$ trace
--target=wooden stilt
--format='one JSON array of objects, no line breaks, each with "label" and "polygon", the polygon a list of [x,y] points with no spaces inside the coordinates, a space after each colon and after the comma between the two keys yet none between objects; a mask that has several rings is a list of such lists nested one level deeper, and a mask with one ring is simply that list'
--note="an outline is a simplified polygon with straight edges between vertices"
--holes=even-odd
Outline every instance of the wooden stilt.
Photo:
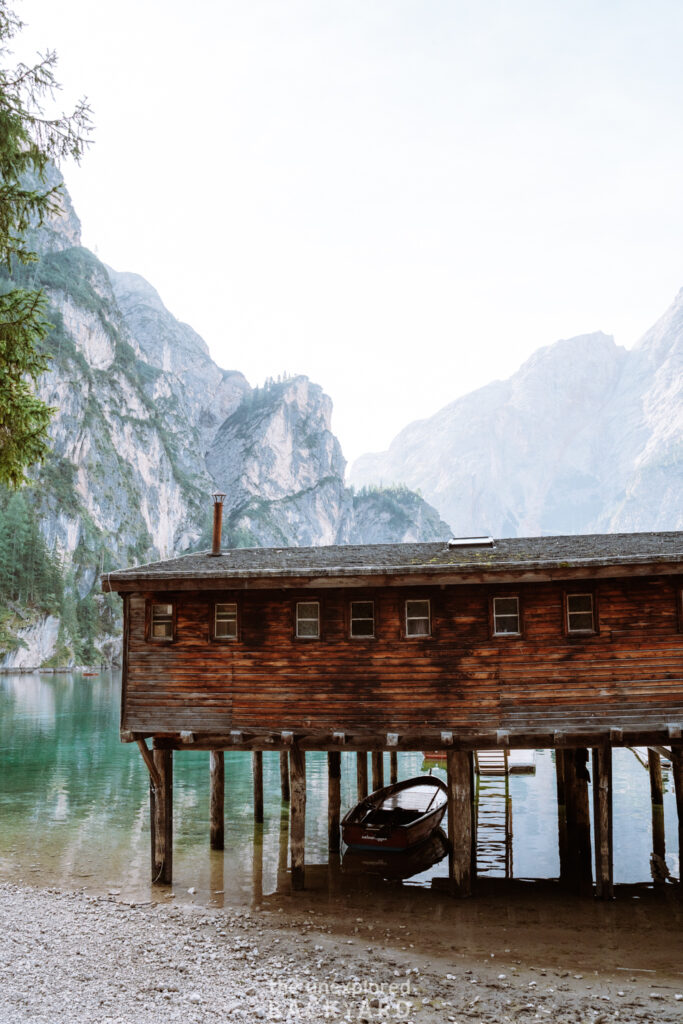
[{"label": "wooden stilt", "polygon": [[172,884],[172,855],[173,851],[172,830],[172,793],[173,787],[172,750],[155,750],[151,753],[158,781],[157,785],[150,785],[151,837],[151,867],[153,884]]},{"label": "wooden stilt", "polygon": [[558,833],[560,868],[560,878],[562,882],[568,882],[569,868],[567,822],[565,783],[565,752],[561,749],[555,749],[555,756],[558,819]]},{"label": "wooden stilt", "polygon": [[[680,864],[683,865],[683,746],[672,744],[671,751],[671,755],[672,771],[677,808],[678,828],[679,860]],[[683,882],[683,866],[679,873],[680,877],[679,880]]]},{"label": "wooden stilt", "polygon": [[470,778],[470,799],[471,821],[471,884],[476,879],[477,869],[477,843],[478,791],[476,785],[476,781],[475,758],[474,751],[468,751]]},{"label": "wooden stilt", "polygon": [[328,756],[328,839],[329,851],[331,855],[338,854],[340,850],[341,787],[341,751],[329,751]]},{"label": "wooden stilt", "polygon": [[565,769],[565,794],[567,814],[567,826],[569,869],[569,884],[582,895],[592,894],[593,889],[590,825],[590,811],[588,793],[588,772],[587,768],[588,752],[584,747],[565,751],[564,765]]},{"label": "wooden stilt", "polygon": [[368,794],[368,761],[366,752],[360,752],[356,754],[357,762],[357,797],[358,801],[364,799]]},{"label": "wooden stilt", "polygon": [[467,752],[450,750],[447,755],[448,789],[448,835],[450,848],[449,859],[449,869],[450,885],[453,895],[464,897],[471,895],[472,873],[472,805],[470,756]]},{"label": "wooden stilt", "polygon": [[263,803],[263,756],[262,751],[252,751],[253,784],[254,808],[254,821],[258,823],[263,822],[264,818]]},{"label": "wooden stilt", "polygon": [[290,798],[289,765],[289,756],[287,751],[280,751],[280,768],[281,796],[283,801],[289,802]]},{"label": "wooden stilt", "polygon": [[398,755],[396,751],[390,751],[390,781],[392,785],[398,782]]},{"label": "wooden stilt", "polygon": [[224,751],[219,750],[210,752],[210,845],[212,849],[220,850],[224,849]]},{"label": "wooden stilt", "polygon": [[384,776],[383,751],[377,751],[372,753],[371,757],[372,763],[372,781],[373,791],[382,788],[384,785]]},{"label": "wooden stilt", "polygon": [[651,796],[652,814],[652,833],[653,837],[651,867],[654,883],[666,883],[666,858],[663,789],[663,784],[660,754],[648,747],[648,764]]},{"label": "wooden stilt", "polygon": [[292,889],[297,890],[304,889],[305,879],[305,824],[306,790],[305,753],[295,743],[290,750],[290,786],[291,790],[290,803],[290,836]]},{"label": "wooden stilt", "polygon": [[595,844],[595,875],[597,896],[604,900],[613,898],[613,834],[612,811],[612,750],[608,743],[594,749],[592,754],[593,774],[593,813]]}]

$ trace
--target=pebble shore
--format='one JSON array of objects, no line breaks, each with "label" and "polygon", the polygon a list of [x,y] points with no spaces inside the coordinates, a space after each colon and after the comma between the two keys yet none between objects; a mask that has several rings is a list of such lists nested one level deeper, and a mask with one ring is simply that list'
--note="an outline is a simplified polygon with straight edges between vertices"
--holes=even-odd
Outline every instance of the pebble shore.
[{"label": "pebble shore", "polygon": [[0,1023],[9,1024],[135,1024],[163,1020],[197,1024],[266,1021],[385,1022],[389,1024],[548,1022],[555,1024],[607,1024],[614,1021],[678,1024],[683,1020],[683,977],[667,976],[654,982],[643,977],[595,972],[588,976],[558,967],[533,967],[515,958],[498,959],[422,950],[400,944],[400,937],[378,939],[381,922],[358,916],[333,929],[324,914],[309,911],[294,915],[275,910],[232,908],[210,909],[170,902],[139,904],[128,902],[115,892],[100,896],[0,884],[0,954],[4,972],[0,989]]}]

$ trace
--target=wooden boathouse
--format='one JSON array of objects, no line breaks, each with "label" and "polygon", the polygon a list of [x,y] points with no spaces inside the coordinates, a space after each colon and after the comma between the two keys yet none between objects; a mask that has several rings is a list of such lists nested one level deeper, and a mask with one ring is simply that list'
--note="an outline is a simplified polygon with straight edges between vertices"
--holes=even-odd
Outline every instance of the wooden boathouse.
[{"label": "wooden boathouse", "polygon": [[341,751],[358,752],[358,797],[368,792],[367,752],[372,753],[373,789],[381,784],[381,751],[436,750],[447,751],[450,889],[457,895],[470,894],[477,849],[473,825],[473,750],[492,748],[553,748],[556,753],[562,870],[579,888],[593,885],[587,761],[593,761],[595,881],[599,896],[612,895],[612,747],[638,745],[670,752],[676,789],[680,840],[683,816],[683,532],[502,539],[466,538],[450,542],[220,550],[220,496],[216,497],[213,550],[109,573],[102,578],[103,588],[123,596],[124,620],[121,739],[138,743],[151,777],[153,881],[169,883],[172,876],[172,752],[189,749],[211,751],[211,834],[214,847],[223,844],[223,753],[227,748],[253,751],[257,816],[263,750],[281,750],[284,787],[291,783],[290,826],[293,888],[304,885],[305,751],[328,751],[330,850],[339,850],[339,783]]}]

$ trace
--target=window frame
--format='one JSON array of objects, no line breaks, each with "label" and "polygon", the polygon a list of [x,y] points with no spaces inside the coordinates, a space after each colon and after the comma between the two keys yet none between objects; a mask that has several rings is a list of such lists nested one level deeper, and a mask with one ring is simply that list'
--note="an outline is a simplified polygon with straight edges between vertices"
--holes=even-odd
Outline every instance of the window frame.
[{"label": "window frame", "polygon": [[[372,640],[376,639],[376,624],[375,599],[359,598],[353,600],[349,600],[348,607],[348,635],[351,640]],[[353,606],[359,604],[370,604],[372,607],[372,632],[368,634],[354,634],[353,629],[353,625],[354,621],[370,621],[369,616],[354,616],[353,611]]]},{"label": "window frame", "polygon": [[[578,638],[598,635],[599,631],[599,626],[597,600],[595,590],[584,588],[580,590],[569,590],[565,589],[563,592],[563,625],[565,636],[569,638]],[[585,597],[587,596],[591,598],[592,624],[592,629],[574,629],[570,628],[569,611],[569,599],[572,597]]]},{"label": "window frame", "polygon": [[[501,639],[519,639],[524,637],[524,630],[521,595],[517,592],[513,593],[500,593],[491,595],[489,603],[489,622],[491,638],[498,640]],[[517,630],[501,632],[497,631],[496,626],[496,617],[511,617],[508,615],[496,614],[496,602],[500,600],[515,600],[517,604]]]},{"label": "window frame", "polygon": [[[241,636],[240,610],[238,600],[230,599],[218,598],[211,601],[210,636],[211,641],[219,644],[226,643],[234,643],[239,641]],[[222,605],[233,605],[235,609],[235,635],[231,636],[226,636],[218,635],[216,631],[217,617],[217,608]]]},{"label": "window frame", "polygon": [[[299,599],[295,601],[294,610],[294,636],[295,640],[310,641],[322,640],[322,602],[318,599],[308,599]],[[316,635],[303,635],[299,633],[299,624],[300,620],[299,613],[299,605],[316,604],[318,609],[317,618],[318,631]],[[300,621],[313,621],[311,618],[307,618]]]},{"label": "window frame", "polygon": [[[145,639],[147,643],[164,644],[170,644],[175,642],[177,637],[177,602],[171,598],[161,600],[155,597],[146,599],[145,618]],[[161,637],[157,636],[153,636],[154,618],[154,606],[170,605],[171,609],[171,636]]]},{"label": "window frame", "polygon": [[[409,640],[424,640],[434,637],[432,599],[427,597],[412,597],[404,599],[403,630],[403,638]],[[426,603],[428,607],[427,611],[428,633],[413,633],[409,632],[408,624],[409,620],[408,611],[408,605],[412,603]],[[410,620],[422,620],[425,616],[410,616]]]}]

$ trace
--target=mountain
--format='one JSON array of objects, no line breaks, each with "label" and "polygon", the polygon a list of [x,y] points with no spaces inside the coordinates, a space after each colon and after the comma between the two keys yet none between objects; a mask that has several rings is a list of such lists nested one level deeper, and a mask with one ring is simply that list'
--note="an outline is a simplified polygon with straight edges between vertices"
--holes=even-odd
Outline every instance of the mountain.
[{"label": "mountain", "polygon": [[501,537],[551,534],[683,529],[683,289],[667,312],[630,352],[616,345],[611,337],[599,333],[563,340],[539,350],[508,380],[494,382],[453,402],[428,419],[412,423],[399,433],[386,452],[364,455],[354,463],[349,479],[357,486],[397,482],[418,490],[460,534],[487,533]]},{"label": "mountain", "polygon": [[[330,426],[332,401],[303,375],[252,388],[240,371],[219,369],[198,333],[172,316],[153,287],[138,275],[111,270],[80,244],[79,220],[65,191],[61,214],[29,236],[40,261],[15,272],[15,282],[43,288],[49,297],[52,328],[44,344],[53,361],[39,383],[39,393],[55,410],[50,429],[53,451],[47,463],[33,472],[31,485],[18,493],[0,492],[0,663],[5,667],[99,663],[118,656],[121,614],[117,600],[100,593],[99,574],[114,568],[149,561],[205,546],[209,541],[212,491],[225,491],[224,544],[238,546],[283,545],[439,539],[451,532],[424,500],[404,488],[353,491],[344,486],[345,459]],[[52,168],[49,185],[61,180]]]}]

